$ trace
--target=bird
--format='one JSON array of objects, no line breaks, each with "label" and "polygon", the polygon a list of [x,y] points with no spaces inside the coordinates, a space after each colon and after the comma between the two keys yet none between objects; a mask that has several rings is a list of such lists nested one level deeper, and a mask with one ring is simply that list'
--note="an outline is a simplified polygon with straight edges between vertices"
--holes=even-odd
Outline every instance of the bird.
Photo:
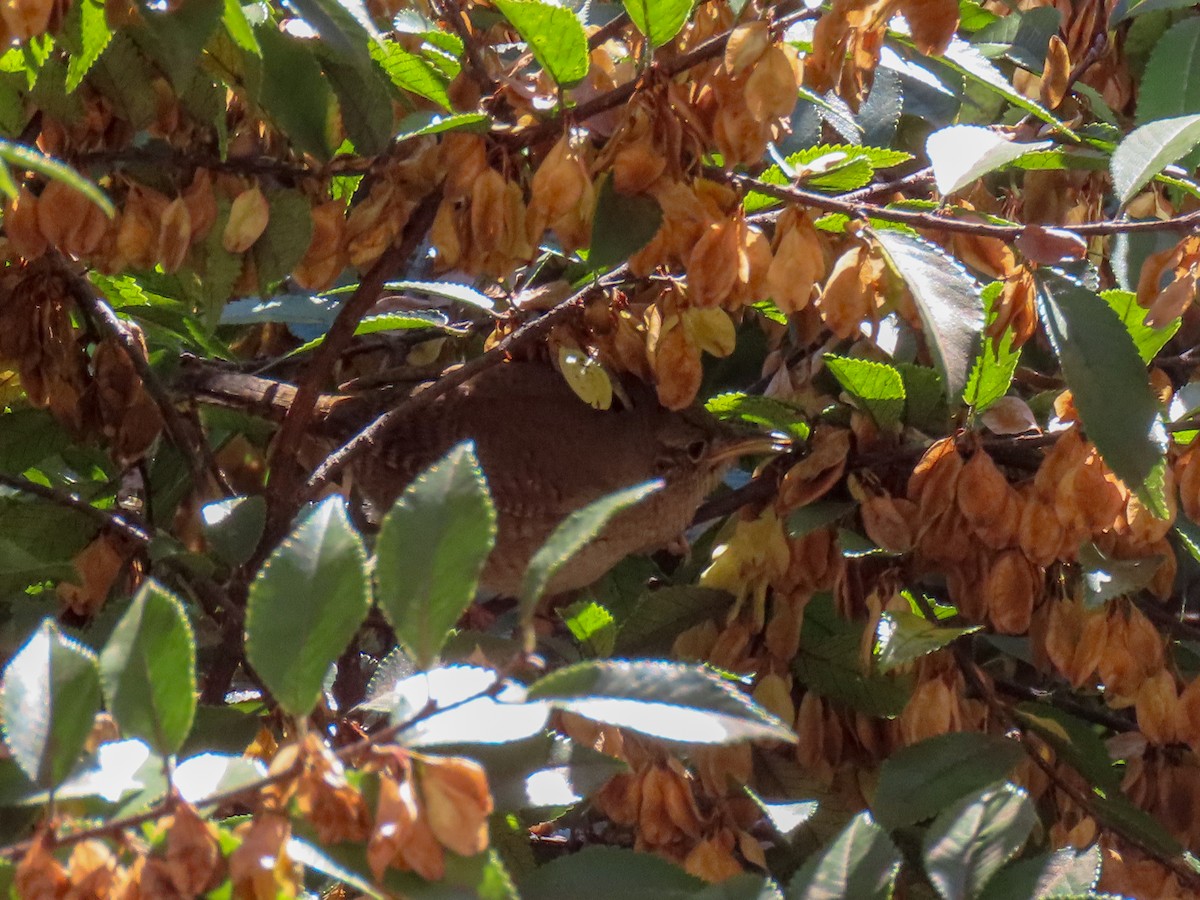
[{"label": "bird", "polygon": [[[620,382],[625,402],[602,411],[580,400],[556,370],[541,362],[511,360],[490,366],[410,415],[397,417],[383,441],[351,465],[351,491],[369,523],[375,523],[418,475],[462,441],[472,441],[497,513],[496,542],[479,579],[482,588],[500,595],[518,596],[529,560],[570,513],[616,491],[659,479],[662,487],[614,517],[596,538],[559,569],[547,588],[550,593],[564,593],[592,584],[628,555],[659,550],[684,534],[697,510],[738,458],[779,449],[778,439],[722,423],[699,406],[673,412],[660,406],[653,388],[631,377]],[[187,392],[199,400],[243,407],[279,419],[295,396],[292,386],[254,376],[202,369],[188,378]],[[360,397],[323,395],[317,406],[318,431],[338,440],[350,436],[370,419]]]}]

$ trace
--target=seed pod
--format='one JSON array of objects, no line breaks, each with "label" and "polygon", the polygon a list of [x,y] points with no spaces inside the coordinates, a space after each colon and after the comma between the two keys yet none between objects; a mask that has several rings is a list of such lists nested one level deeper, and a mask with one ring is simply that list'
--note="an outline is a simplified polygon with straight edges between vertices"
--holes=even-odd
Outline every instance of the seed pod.
[{"label": "seed pod", "polygon": [[826,276],[824,253],[814,227],[806,216],[785,214],[786,222],[782,216],[776,235],[777,243],[767,275],[767,290],[778,307],[786,313],[796,312],[806,307],[810,301],[815,285]]},{"label": "seed pod", "polygon": [[13,249],[28,261],[35,259],[44,254],[48,246],[48,242],[38,226],[38,199],[26,186],[22,186],[17,198],[6,209],[3,219],[6,234]]},{"label": "seed pod", "polygon": [[956,499],[960,511],[969,524],[976,529],[986,527],[1002,515],[1007,497],[1012,489],[1005,478],[986,451],[981,449],[976,451],[962,469]]},{"label": "seed pod", "polygon": [[743,94],[746,107],[752,117],[760,123],[769,124],[790,117],[798,98],[799,73],[783,47],[775,46],[767,50],[754,66],[746,82]]},{"label": "seed pod", "polygon": [[770,46],[770,33],[766,21],[756,20],[736,26],[730,33],[724,53],[724,68],[727,73],[734,76],[739,75],[748,68],[758,62]]},{"label": "seed pod", "polygon": [[868,538],[884,550],[894,553],[906,553],[913,549],[918,509],[916,504],[911,501],[886,495],[879,495],[866,498],[860,505],[863,526]]},{"label": "seed pod", "polygon": [[1010,550],[999,555],[991,565],[984,586],[988,616],[996,630],[1004,634],[1023,634],[1028,631],[1034,604],[1041,592],[1042,572],[1018,550]]},{"label": "seed pod", "polygon": [[683,327],[678,324],[660,335],[655,346],[651,363],[654,372],[659,400],[667,409],[683,409],[690,405],[700,387],[703,374],[700,352]]},{"label": "seed pod", "polygon": [[1173,743],[1177,740],[1176,718],[1177,695],[1174,677],[1164,669],[1144,681],[1138,690],[1135,706],[1136,716],[1139,730],[1151,744],[1161,746]]},{"label": "seed pod", "polygon": [[1065,97],[1069,84],[1071,62],[1067,46],[1058,34],[1053,34],[1049,40],[1041,81],[1039,98],[1044,106],[1051,110],[1057,109]]},{"label": "seed pod", "polygon": [[477,762],[461,757],[430,757],[423,760],[418,769],[421,795],[430,829],[443,846],[461,856],[474,856],[486,850],[488,843],[488,817],[492,812],[493,804],[483,769]]},{"label": "seed pod", "polygon": [[267,199],[259,187],[255,186],[242,192],[233,200],[228,220],[222,235],[222,244],[226,251],[237,254],[244,253],[259,239],[265,230],[269,221],[270,209]]},{"label": "seed pod", "polygon": [[183,263],[192,239],[192,233],[189,209],[184,199],[180,197],[169,203],[163,213],[159,226],[156,245],[156,259],[167,273],[175,272]]},{"label": "seed pod", "polygon": [[737,224],[732,219],[710,224],[693,248],[687,263],[689,297],[696,306],[717,306],[730,294],[738,277],[739,252]]}]

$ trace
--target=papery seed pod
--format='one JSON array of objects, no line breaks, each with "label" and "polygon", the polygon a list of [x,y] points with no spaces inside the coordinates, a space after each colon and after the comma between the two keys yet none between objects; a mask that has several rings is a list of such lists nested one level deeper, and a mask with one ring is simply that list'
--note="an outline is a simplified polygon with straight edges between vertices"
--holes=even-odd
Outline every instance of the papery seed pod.
[{"label": "papery seed pod", "polygon": [[938,57],[946,51],[958,27],[959,19],[959,8],[956,0],[902,0],[901,7],[911,30],[913,40],[920,54]]},{"label": "papery seed pod", "polygon": [[790,214],[782,215],[776,233],[777,243],[767,275],[767,292],[784,313],[796,312],[806,307],[810,301],[815,285],[825,278],[826,272],[824,253],[815,228],[806,216]]},{"label": "papery seed pod", "polygon": [[313,231],[310,243],[304,255],[294,269],[292,276],[298,285],[308,290],[323,290],[329,288],[349,262],[345,247],[346,222],[344,201],[334,199],[315,206],[312,210]]},{"label": "papery seed pod", "polygon": [[1005,280],[1015,275],[1018,269],[1015,255],[1009,244],[996,238],[970,233],[959,232],[953,235],[950,243],[956,256],[970,267],[996,280]]},{"label": "papery seed pod", "polygon": [[919,494],[915,498],[920,510],[920,519],[926,522],[957,507],[956,503],[961,484],[961,480],[964,464],[951,439],[947,439],[950,452],[941,447],[935,452],[936,444],[930,447],[922,459],[930,458],[931,462],[927,469],[922,470],[920,462],[909,483],[910,498],[913,492],[913,480],[918,478],[918,471],[922,471]]},{"label": "papery seed pod", "polygon": [[747,110],[758,122],[769,124],[790,117],[797,101],[800,73],[786,50],[778,45],[767,50],[753,67],[746,82],[743,95]]},{"label": "papery seed pod", "polygon": [[916,525],[918,518],[918,506],[910,500],[885,495],[870,496],[861,503],[860,510],[864,529],[868,538],[877,545],[888,552],[904,554],[914,547]]},{"label": "papery seed pod", "polygon": [[38,224],[38,198],[23,184],[16,199],[6,207],[3,218],[5,233],[14,250],[28,261],[38,258],[47,251],[48,243]]},{"label": "papery seed pod", "polygon": [[737,25],[729,34],[724,53],[724,68],[727,73],[734,76],[740,75],[744,70],[757,63],[771,45],[769,28],[766,22],[761,20],[754,21]]},{"label": "papery seed pod", "polygon": [[684,409],[692,403],[701,384],[703,373],[699,350],[681,325],[677,325],[660,335],[654,349],[651,365],[654,372],[658,397],[663,406],[669,409]]},{"label": "papery seed pod", "polygon": [[825,758],[825,740],[826,724],[823,704],[819,696],[812,691],[808,691],[801,700],[797,712],[794,729],[797,736],[796,751],[797,761],[803,769],[819,775],[826,773],[826,777],[833,772],[831,762]]},{"label": "papery seed pod", "polygon": [[460,231],[457,213],[453,202],[443,198],[429,232],[429,241],[436,251],[436,269],[440,272],[452,269],[459,265],[464,256],[463,235]]},{"label": "papery seed pod", "polygon": [[1066,44],[1058,34],[1053,34],[1050,39],[1047,49],[1041,81],[1039,98],[1044,106],[1051,110],[1057,109],[1065,98],[1070,79],[1071,63],[1069,52]]},{"label": "papery seed pod", "polygon": [[72,848],[67,867],[70,881],[70,893],[66,896],[84,898],[121,896],[116,893],[122,873],[115,855],[103,840],[93,839],[79,842]]},{"label": "papery seed pod", "polygon": [[648,135],[623,146],[614,155],[612,168],[613,186],[619,194],[634,195],[647,191],[666,171],[668,160],[655,146],[653,140]]},{"label": "papery seed pod", "polygon": [[763,676],[755,687],[753,697],[761,706],[784,722],[791,722],[795,715],[795,707],[792,701],[790,687],[787,680],[774,672]]},{"label": "papery seed pod", "polygon": [[1028,631],[1034,605],[1042,590],[1042,574],[1040,569],[1028,560],[1020,550],[1011,550],[1000,554],[991,564],[984,586],[988,617],[997,631],[1003,634],[1023,634]]},{"label": "papery seed pod", "polygon": [[1200,678],[1194,678],[1186,684],[1180,693],[1174,711],[1174,732],[1177,740],[1187,743],[1192,747],[1194,753],[1200,744]]},{"label": "papery seed pod", "polygon": [[1137,692],[1135,707],[1138,728],[1150,743],[1161,746],[1177,741],[1176,720],[1177,693],[1174,676],[1164,669],[1144,681]]},{"label": "papery seed pod", "polygon": [[711,224],[704,232],[690,254],[687,265],[689,297],[697,307],[718,306],[732,291],[738,276],[739,252],[738,227],[735,221],[726,220]]},{"label": "papery seed pod", "polygon": [[736,328],[729,316],[724,310],[717,308],[698,308],[684,311],[681,315],[683,325],[693,341],[700,350],[716,357],[726,357],[734,351],[736,339]]},{"label": "papery seed pod", "polygon": [[234,198],[222,237],[222,245],[226,251],[237,254],[244,253],[262,236],[269,222],[270,206],[261,189],[257,185],[240,193]]},{"label": "papery seed pod", "polygon": [[1179,275],[1154,298],[1147,311],[1145,321],[1146,325],[1153,328],[1164,328],[1182,315],[1195,299],[1197,290],[1197,274],[1194,268]]},{"label": "papery seed pod", "polygon": [[732,311],[762,299],[766,291],[766,281],[772,261],[772,256],[769,239],[755,226],[748,226],[744,220],[739,220],[738,227],[739,241],[737,278],[733,288],[722,304],[727,309]]},{"label": "papery seed pod", "polygon": [[182,265],[192,240],[192,233],[189,209],[184,199],[180,196],[170,203],[163,212],[157,236],[155,257],[165,272],[172,273]]},{"label": "papery seed pod", "polygon": [[976,529],[987,527],[1003,514],[1006,501],[1012,489],[1005,477],[985,450],[980,449],[975,452],[963,467],[955,497],[958,508],[969,524]]},{"label": "papery seed pod", "polygon": [[593,801],[598,809],[609,819],[618,825],[631,826],[636,823],[640,814],[642,775],[624,771],[612,777],[593,796]]},{"label": "papery seed pod", "polygon": [[687,855],[683,861],[683,868],[689,874],[710,883],[720,883],[741,874],[744,870],[733,853],[735,842],[729,830],[724,830],[721,834],[706,839],[697,844]]},{"label": "papery seed pod", "polygon": [[472,196],[475,182],[488,169],[486,148],[483,138],[479,135],[458,132],[445,135],[439,145],[438,153],[441,171],[446,173],[443,188],[443,194],[446,199],[452,201]]},{"label": "papery seed pod", "polygon": [[663,776],[660,783],[663,808],[673,826],[681,833],[691,838],[699,838],[703,820],[690,784],[684,775],[681,765],[671,758],[665,768],[659,769]]},{"label": "papery seed pod", "polygon": [[494,169],[486,168],[476,180],[471,193],[471,208],[470,215],[472,242],[473,247],[488,253],[506,245],[508,238],[506,231],[507,209],[507,183],[501,174]]},{"label": "papery seed pod", "polygon": [[190,184],[182,194],[190,215],[192,241],[196,242],[204,240],[215,223],[218,213],[218,208],[210,172],[205,169],[197,169]]},{"label": "papery seed pod", "polygon": [[539,166],[532,179],[530,204],[528,213],[532,229],[531,239],[537,241],[548,224],[562,217],[578,205],[591,179],[577,149],[573,146],[568,136],[563,136],[554,146]]},{"label": "papery seed pod", "polygon": [[55,6],[54,0],[6,0],[0,7],[0,17],[12,40],[23,43],[46,32]]},{"label": "papery seed pod", "polygon": [[37,212],[39,229],[48,241],[63,252],[77,258],[86,257],[98,247],[108,227],[108,220],[101,209],[83,194],[60,181],[50,181],[38,199]]},{"label": "papery seed pod", "polygon": [[1174,467],[1175,475],[1178,486],[1180,503],[1187,517],[1193,521],[1200,521],[1200,443],[1193,443],[1177,461]]},{"label": "papery seed pod", "polygon": [[175,890],[182,896],[198,896],[215,887],[224,880],[225,875],[221,852],[214,828],[202,819],[191,805],[185,802],[178,804],[167,828],[166,837],[166,853],[167,873]]},{"label": "papery seed pod", "polygon": [[1017,533],[1018,544],[1027,557],[1038,565],[1047,566],[1056,560],[1063,544],[1066,531],[1053,508],[1030,498],[1023,507]]},{"label": "papery seed pod", "polygon": [[1029,262],[1050,265],[1060,265],[1084,258],[1087,252],[1087,242],[1074,232],[1065,229],[1055,228],[1032,224],[1026,226],[1015,239],[1014,245]]},{"label": "papery seed pod", "polygon": [[653,766],[644,773],[641,784],[641,802],[637,823],[638,836],[650,847],[664,847],[674,842],[680,836],[667,811],[665,793],[668,788],[671,775],[660,766]]},{"label": "papery seed pod", "polygon": [[298,876],[288,854],[287,847],[291,832],[290,823],[284,814],[263,812],[235,829],[242,842],[228,857],[229,876],[235,897],[262,897],[267,889],[287,895],[289,891],[294,895],[297,891]]},{"label": "papery seed pod", "polygon": [[421,796],[429,826],[440,843],[448,849],[461,856],[475,856],[487,849],[488,843],[487,819],[494,807],[484,771],[475,761],[460,757],[430,757],[422,760],[418,770]]},{"label": "papery seed pod", "polygon": [[13,884],[17,896],[24,898],[66,898],[71,885],[66,870],[50,851],[50,839],[46,831],[39,831],[17,865],[13,879]]},{"label": "papery seed pod", "polygon": [[905,745],[912,745],[929,738],[956,730],[959,724],[958,701],[944,679],[935,677],[921,682],[917,685],[898,720],[900,734]]}]

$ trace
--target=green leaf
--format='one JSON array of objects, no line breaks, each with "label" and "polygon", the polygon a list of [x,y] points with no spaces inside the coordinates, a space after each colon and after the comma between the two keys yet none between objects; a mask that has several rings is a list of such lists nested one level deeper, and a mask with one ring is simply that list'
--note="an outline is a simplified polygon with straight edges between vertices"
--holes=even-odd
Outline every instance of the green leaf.
[{"label": "green leaf", "polygon": [[810,428],[803,411],[785,402],[760,395],[741,392],[729,392],[715,396],[705,402],[705,409],[720,420],[746,423],[780,432],[800,441],[807,439],[810,433]]},{"label": "green leaf", "polygon": [[548,701],[556,707],[602,723],[614,725],[664,739],[690,743],[725,744],[749,740],[770,739],[793,743],[796,739],[790,728],[753,702],[748,696],[702,666],[660,661],[589,661],[552,672],[529,686],[528,699]]},{"label": "green leaf", "polygon": [[588,267],[595,272],[606,270],[621,264],[651,241],[662,223],[662,211],[656,200],[648,196],[627,196],[616,191],[609,176],[602,181],[594,213],[591,244],[588,257]]},{"label": "green leaf", "polygon": [[379,40],[381,36],[361,0],[289,0],[289,5],[317,32],[325,49],[345,62],[360,65],[367,57],[367,46],[370,37]]},{"label": "green leaf", "polygon": [[1096,819],[1104,826],[1121,835],[1127,835],[1165,857],[1178,857],[1185,850],[1157,818],[1136,806],[1125,796],[1118,793],[1104,796],[1094,792],[1090,797]]},{"label": "green leaf", "polygon": [[251,664],[285,712],[298,717],[307,715],[319,700],[326,672],[350,641],[369,610],[366,556],[360,537],[350,528],[343,499],[334,495],[316,506],[289,537],[273,552],[249,588],[246,624],[246,655]]},{"label": "green leaf", "polygon": [[1021,12],[1015,11],[994,20],[973,35],[971,43],[988,56],[1002,55],[1031,72],[1039,73],[1043,70],[1049,39],[1060,30],[1061,15],[1055,7],[1036,7]]},{"label": "green leaf", "polygon": [[1005,777],[1024,757],[1024,751],[1016,741],[999,736],[975,732],[955,732],[934,737],[898,750],[883,762],[871,807],[880,823],[890,830],[918,823],[939,813],[961,798]]},{"label": "green leaf", "polygon": [[886,672],[947,646],[959,637],[979,631],[981,626],[972,626],[959,628],[942,626],[906,610],[882,613],[876,632],[876,644],[874,650],[878,667],[881,672]]},{"label": "green leaf", "polygon": [[224,0],[224,15],[223,19],[226,30],[233,42],[240,48],[256,57],[261,57],[262,52],[254,31],[248,20],[241,4],[240,0]]},{"label": "green leaf", "polygon": [[[977,412],[982,412],[1008,393],[1020,356],[1020,349],[1013,347],[1014,339],[1012,329],[1007,327],[998,342],[984,337],[963,394],[963,401]],[[986,307],[985,330],[995,322],[999,314],[999,299],[1003,290],[1003,282],[993,282],[985,287],[980,295]]]},{"label": "green leaf", "polygon": [[1109,289],[1099,294],[1114,310],[1131,336],[1144,363],[1149,363],[1162,348],[1178,331],[1181,326],[1181,319],[1176,319],[1163,328],[1152,328],[1144,323],[1149,310],[1137,304],[1136,294],[1130,291],[1115,289]]},{"label": "green leaf", "polygon": [[981,86],[1001,97],[1011,104],[1041,120],[1069,138],[1076,138],[1075,133],[1040,104],[1027,98],[1014,88],[1009,79],[974,47],[957,37],[952,40],[946,52],[940,61],[972,82]]},{"label": "green leaf", "polygon": [[1188,0],[1118,0],[1109,16],[1109,26],[1114,28],[1122,21],[1151,12],[1184,9],[1195,5]]},{"label": "green leaf", "polygon": [[393,291],[413,292],[469,305],[489,313],[494,313],[496,303],[484,293],[469,285],[445,281],[420,281],[407,280],[403,281],[393,281],[385,283],[385,290]]},{"label": "green leaf", "polygon": [[328,59],[321,64],[337,98],[345,131],[356,152],[363,155],[375,155],[383,152],[391,141],[393,126],[391,82],[376,65],[367,58],[360,66]]},{"label": "green leaf", "polygon": [[1092,784],[1109,793],[1119,792],[1120,777],[1104,742],[1090,723],[1052,706],[1052,697],[1045,702],[1021,702],[1013,710],[1023,724],[1034,731],[1049,743],[1063,760],[1078,771]]},{"label": "green leaf", "polygon": [[885,831],[874,822],[868,812],[862,812],[853,818],[836,840],[819,854],[809,858],[788,884],[787,900],[817,900],[823,898],[843,897],[858,900],[890,900],[902,860],[901,855]]},{"label": "green leaf", "polygon": [[640,32],[648,38],[652,46],[656,48],[672,40],[686,22],[691,12],[694,0],[623,0],[624,6],[631,19]]},{"label": "green leaf", "polygon": [[969,369],[979,343],[984,317],[979,285],[959,263],[935,245],[922,238],[896,231],[877,230],[873,234],[910,290],[921,317],[927,342],[944,382],[947,397],[953,404],[961,397],[968,378]]},{"label": "green leaf", "polygon": [[786,524],[788,536],[792,538],[799,538],[819,529],[834,524],[858,508],[856,503],[845,501],[819,501],[799,508],[790,513]]},{"label": "green leaf", "polygon": [[282,280],[303,257],[311,240],[312,230],[311,206],[303,195],[296,191],[279,189],[271,189],[265,192],[269,203],[269,219],[266,229],[251,249],[255,263],[260,286],[264,289]]},{"label": "green leaf", "polygon": [[1094,888],[1100,876],[1101,864],[1100,843],[1096,842],[1091,848],[1077,852],[1069,847],[1028,859],[1018,860],[1006,866],[991,880],[979,900],[1006,900],[1017,897],[1026,897],[1047,900],[1051,898],[1084,897]]},{"label": "green leaf", "polygon": [[133,29],[132,33],[143,51],[160,65],[178,92],[185,90],[197,73],[197,61],[209,39],[217,29],[225,12],[225,0],[189,0],[168,10],[149,6],[141,7],[140,26]]},{"label": "green leaf", "polygon": [[945,428],[949,414],[949,410],[941,378],[935,369],[910,363],[898,363],[895,367],[902,377],[905,394],[905,404],[904,421],[906,425],[931,433]]},{"label": "green leaf", "polygon": [[1117,199],[1122,206],[1129,202],[1149,181],[1166,167],[1188,155],[1200,142],[1200,115],[1189,115],[1153,121],[1130,132],[1118,145],[1112,157],[1110,165]]},{"label": "green leaf", "polygon": [[486,113],[470,113],[444,114],[428,111],[419,111],[408,115],[398,123],[394,144],[418,137],[455,131],[486,132],[492,120]]},{"label": "green leaf", "polygon": [[991,878],[1022,847],[1037,821],[1037,815],[1025,791],[1010,784],[1003,784],[964,798],[953,807],[944,811],[931,825],[924,840],[923,854],[927,876],[945,900],[976,897]]},{"label": "green leaf", "polygon": [[570,7],[559,6],[539,0],[495,0],[495,5],[527,44],[537,61],[559,86],[568,87],[581,81],[587,76],[589,61],[587,37],[579,20]]},{"label": "green leaf", "polygon": [[[1200,113],[1200,74],[1196,71],[1200,60],[1200,19],[1188,17],[1174,24],[1156,43],[1145,68],[1139,87],[1135,123],[1142,125],[1176,116]],[[1197,163],[1197,155],[1191,152],[1181,164],[1186,171],[1193,171]]]},{"label": "green leaf", "polygon": [[589,900],[629,900],[634,897],[652,897],[664,900],[681,900],[692,897],[706,885],[703,881],[685,872],[682,868],[654,855],[617,847],[591,846],[570,854],[561,856],[540,867],[518,882],[521,900],[560,900],[567,897],[585,897]]},{"label": "green leaf", "polygon": [[837,612],[830,594],[821,594],[813,598],[806,607],[801,636],[801,648],[793,663],[793,671],[797,679],[807,687],[822,696],[872,716],[890,718],[901,714],[910,694],[910,680],[864,670],[860,652],[864,628],[863,623],[842,618]]},{"label": "green leaf", "polygon": [[67,165],[23,144],[0,139],[0,158],[18,170],[28,170],[36,172],[50,179],[62,182],[82,194],[98,206],[110,220],[115,216],[115,208],[104,192],[92,182]]},{"label": "green leaf", "polygon": [[1053,146],[1052,142],[1046,141],[1024,144],[1015,142],[990,129],[972,125],[952,125],[933,132],[926,140],[926,149],[938,189],[944,195],[953,194],[970,185],[982,176],[1010,163],[1031,151],[1045,150]]},{"label": "green leaf", "polygon": [[667,586],[645,593],[618,631],[614,651],[617,655],[626,657],[668,652],[676,636],[684,630],[728,611],[733,602],[733,597],[724,591],[692,585]]},{"label": "green leaf", "polygon": [[231,497],[207,504],[201,510],[201,519],[205,540],[219,558],[231,567],[240,566],[252,557],[263,533],[266,520],[266,501],[261,495]]},{"label": "green leaf", "polygon": [[0,717],[3,721],[5,743],[23,772],[40,787],[51,788],[63,782],[77,762],[92,729],[94,717],[99,710],[101,697],[100,679],[95,656],[91,651],[62,634],[52,619],[46,619],[9,662],[0,683]]},{"label": "green leaf", "polygon": [[288,839],[286,852],[289,858],[308,869],[321,874],[337,882],[342,882],[358,893],[373,900],[385,900],[385,896],[373,887],[370,879],[359,875],[351,869],[340,864],[320,849],[320,843],[304,841],[294,837]]},{"label": "green leaf", "polygon": [[459,444],[410,484],[383,520],[376,546],[377,601],[419,666],[426,669],[436,659],[450,630],[473,601],[481,572],[496,539],[496,512],[471,442]]},{"label": "green leaf", "polygon": [[1094,544],[1089,542],[1082,545],[1079,552],[1079,561],[1083,586],[1083,602],[1086,609],[1098,609],[1109,599],[1135,593],[1147,587],[1153,580],[1156,572],[1162,562],[1162,556],[1150,556],[1127,560],[1109,559]]},{"label": "green leaf", "polygon": [[117,721],[123,735],[142,739],[162,755],[177,753],[189,734],[196,708],[195,641],[183,607],[175,596],[152,580],[142,586],[112,633],[99,659],[100,672],[107,708]]},{"label": "green leaf", "polygon": [[1160,484],[1156,490],[1152,478],[1163,463],[1167,439],[1159,416],[1158,401],[1149,384],[1144,365],[1132,338],[1110,305],[1088,289],[1057,272],[1043,268],[1037,273],[1039,314],[1073,397],[1085,430],[1112,471],[1136,491],[1155,516],[1167,515]]},{"label": "green leaf", "polygon": [[533,614],[537,604],[560,569],[602,532],[612,518],[664,486],[664,481],[657,480],[628,488],[603,497],[572,513],[560,524],[531,559],[522,583],[520,606],[522,621],[527,622]]},{"label": "green leaf", "polygon": [[65,86],[68,93],[73,92],[107,47],[112,37],[112,33],[108,26],[105,14],[104,4],[93,0],[81,0],[71,6],[68,10],[64,40],[71,52],[67,67]]},{"label": "green leaf", "polygon": [[[424,329],[439,329],[443,331],[451,331],[445,316],[436,311],[413,310],[403,313],[387,313],[364,317],[355,328],[355,336],[398,331],[406,331]],[[289,352],[288,357],[310,352],[324,342],[326,335],[320,335]]]},{"label": "green leaf", "polygon": [[579,644],[584,655],[590,657],[607,657],[612,654],[616,635],[616,623],[611,613],[604,607],[594,601],[582,599],[557,612],[559,616],[573,637]]},{"label": "green leaf", "polygon": [[[311,50],[304,42],[283,33],[270,22],[255,30],[262,52],[263,75],[260,102],[268,115],[300,152],[312,154],[324,163],[333,154],[328,135],[329,112],[334,98],[319,63]],[[302,255],[307,246],[307,242],[296,250]]]},{"label": "green leaf", "polygon": [[827,367],[845,389],[859,401],[878,426],[884,430],[895,428],[901,421],[905,406],[905,392],[902,376],[896,368],[888,364],[859,358],[843,357],[828,353],[823,356]]},{"label": "green leaf", "polygon": [[144,128],[154,121],[157,113],[157,101],[153,88],[156,72],[126,32],[118,31],[113,36],[107,48],[91,69],[88,80],[113,104],[115,112],[131,126],[138,129]]},{"label": "green leaf", "polygon": [[410,52],[394,41],[386,39],[381,42],[373,42],[369,49],[371,57],[383,70],[397,88],[425,98],[449,111],[451,105],[447,90],[447,80],[431,63],[421,56]]}]

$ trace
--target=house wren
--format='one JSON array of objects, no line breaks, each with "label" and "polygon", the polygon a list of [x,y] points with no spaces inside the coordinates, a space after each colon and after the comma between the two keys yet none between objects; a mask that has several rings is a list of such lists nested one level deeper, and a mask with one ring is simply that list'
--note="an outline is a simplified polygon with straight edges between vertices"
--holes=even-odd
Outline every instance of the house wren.
[{"label": "house wren", "polygon": [[[598,411],[579,399],[554,369],[532,362],[509,362],[489,368],[392,426],[382,444],[351,466],[352,490],[376,510],[385,512],[417,475],[461,441],[473,440],[497,511],[497,542],[481,577],[482,586],[504,594],[517,594],[529,560],[558,525],[571,513],[611,492],[659,478],[665,486],[616,516],[598,537],[563,567],[549,586],[553,592],[589,585],[627,555],[657,549],[683,534],[695,512],[736,456],[772,449],[770,439],[738,433],[698,408],[673,413],[660,407],[652,389],[631,379],[625,387],[631,405]],[[190,384],[194,393],[213,401],[263,407],[267,414],[285,411],[293,393],[291,387],[247,376],[210,374]],[[348,413],[358,398],[325,398],[317,409],[325,432],[343,437],[363,424],[360,404],[357,424]]]}]

